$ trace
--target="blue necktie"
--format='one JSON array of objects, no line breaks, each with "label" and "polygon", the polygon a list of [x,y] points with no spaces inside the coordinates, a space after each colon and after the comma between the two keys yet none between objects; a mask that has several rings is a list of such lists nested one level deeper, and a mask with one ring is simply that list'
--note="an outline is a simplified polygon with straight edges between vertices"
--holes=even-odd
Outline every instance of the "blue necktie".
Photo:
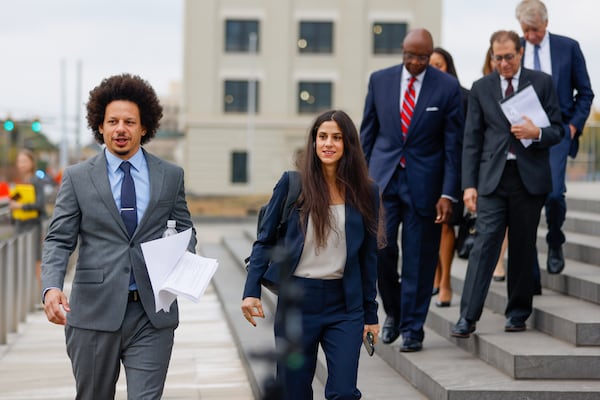
[{"label": "blue necktie", "polygon": [[539,51],[540,47],[539,45],[535,45],[534,48],[534,70],[541,71],[541,65],[539,55]]},{"label": "blue necktie", "polygon": [[[131,238],[137,226],[136,192],[133,179],[130,172],[131,164],[127,161],[123,161],[119,167],[123,172],[124,174],[121,187],[121,208],[120,212],[130,238]],[[129,286],[134,288],[135,280],[133,270],[130,275],[130,279]]]},{"label": "blue necktie", "polygon": [[120,211],[121,215],[130,237],[132,236],[137,226],[136,192],[133,179],[130,172],[131,164],[127,161],[123,161],[119,168],[124,172],[121,189],[121,209]]}]

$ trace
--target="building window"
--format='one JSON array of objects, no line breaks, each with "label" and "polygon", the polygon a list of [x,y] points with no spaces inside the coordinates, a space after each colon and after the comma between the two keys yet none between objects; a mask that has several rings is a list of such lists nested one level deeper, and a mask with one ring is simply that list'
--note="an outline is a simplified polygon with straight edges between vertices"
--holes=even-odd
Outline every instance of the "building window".
[{"label": "building window", "polygon": [[407,23],[386,23],[374,22],[372,30],[373,34],[373,54],[402,54],[402,44],[407,32]]},{"label": "building window", "polygon": [[[224,113],[244,113],[249,112],[250,108],[248,94],[251,87],[250,82],[246,80],[225,80],[224,101]],[[255,81],[254,108],[254,112],[258,112],[259,87],[259,83]]]},{"label": "building window", "polygon": [[332,82],[299,82],[298,96],[298,113],[302,114],[313,113],[330,109],[332,104]]},{"label": "building window", "polygon": [[300,53],[323,53],[329,54],[333,52],[333,23],[329,22],[300,22],[299,38],[297,43]]},{"label": "building window", "polygon": [[248,172],[247,163],[247,152],[233,152],[231,159],[232,164],[231,171],[231,183],[247,183],[248,181],[247,170]]},{"label": "building window", "polygon": [[250,52],[250,33],[256,33],[256,52],[259,48],[259,20],[225,20],[225,52]]}]

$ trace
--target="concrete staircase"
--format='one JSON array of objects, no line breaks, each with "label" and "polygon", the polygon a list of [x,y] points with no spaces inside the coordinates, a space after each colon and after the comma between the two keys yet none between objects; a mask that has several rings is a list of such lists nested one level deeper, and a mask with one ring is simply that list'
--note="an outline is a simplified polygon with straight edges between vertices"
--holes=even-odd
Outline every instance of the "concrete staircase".
[{"label": "concrete staircase", "polygon": [[[558,399],[581,400],[600,399],[600,193],[594,188],[597,194],[569,195],[566,228],[567,242],[563,249],[567,259],[565,269],[561,275],[548,275],[545,270],[546,253],[539,255],[542,272],[543,295],[534,297],[534,312],[528,321],[528,331],[520,333],[505,333],[503,312],[506,302],[506,282],[492,282],[482,318],[477,325],[477,330],[468,340],[451,338],[449,333],[459,314],[458,306],[466,269],[466,260],[455,258],[452,268],[452,284],[455,294],[450,308],[438,308],[432,303],[428,317],[423,351],[416,353],[399,353],[400,340],[389,345],[379,343],[372,359],[363,352],[359,374],[359,386],[365,399],[433,399],[437,400],[526,399]],[[227,311],[254,386],[256,398],[261,398],[264,390],[263,380],[273,374],[273,365],[252,358],[252,352],[262,348],[273,349],[272,324],[264,323],[252,328],[242,317],[239,306],[245,275],[242,261],[249,253],[254,236],[255,225],[252,221],[240,226],[240,235],[223,237],[222,246],[200,250],[220,259],[220,270],[214,281]],[[321,355],[314,384],[316,399],[321,397],[327,372]],[[267,293],[262,299],[272,317],[276,298]],[[539,230],[538,248],[545,251],[545,228],[542,223]]]}]

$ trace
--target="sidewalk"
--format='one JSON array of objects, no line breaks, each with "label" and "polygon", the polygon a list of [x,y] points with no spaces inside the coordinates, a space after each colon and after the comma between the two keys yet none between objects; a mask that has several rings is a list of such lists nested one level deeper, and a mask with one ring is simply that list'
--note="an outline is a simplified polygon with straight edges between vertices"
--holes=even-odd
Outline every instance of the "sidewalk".
[{"label": "sidewalk", "polygon": [[[199,303],[195,304],[184,299],[179,301],[180,309],[180,324],[175,333],[175,342],[165,388],[162,398],[166,400],[220,399],[235,400],[253,400],[252,392],[214,288],[210,286]],[[48,322],[42,310],[28,315],[27,322],[20,325],[19,332],[10,335],[8,345],[0,346],[0,400],[65,400],[75,398],[75,386],[70,363],[65,350],[63,327]],[[219,229],[206,225],[197,227],[199,241],[208,242],[219,240]],[[116,400],[126,399],[126,388],[123,368],[117,386]]]}]

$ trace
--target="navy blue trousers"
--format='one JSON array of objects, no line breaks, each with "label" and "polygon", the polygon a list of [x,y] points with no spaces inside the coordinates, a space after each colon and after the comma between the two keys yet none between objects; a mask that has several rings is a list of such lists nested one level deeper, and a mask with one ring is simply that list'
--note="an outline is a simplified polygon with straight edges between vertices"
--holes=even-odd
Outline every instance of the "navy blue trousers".
[{"label": "navy blue trousers", "polygon": [[[279,354],[285,352],[289,337],[298,333],[297,329],[301,328],[300,341],[300,357],[293,355],[278,361],[277,368],[278,380],[283,384],[284,400],[313,400],[312,383],[316,367],[318,346],[321,345],[327,360],[328,377],[325,386],[325,399],[361,399],[361,393],[357,387],[358,365],[364,327],[364,313],[362,308],[348,311],[345,304],[342,280],[326,280],[299,278],[293,277],[291,283],[301,290],[301,299],[296,310],[282,310],[282,300],[278,302],[275,328],[276,346]],[[282,318],[283,311],[290,313],[287,318]],[[300,318],[294,318],[295,311]],[[287,324],[281,322],[287,320]]]}]

